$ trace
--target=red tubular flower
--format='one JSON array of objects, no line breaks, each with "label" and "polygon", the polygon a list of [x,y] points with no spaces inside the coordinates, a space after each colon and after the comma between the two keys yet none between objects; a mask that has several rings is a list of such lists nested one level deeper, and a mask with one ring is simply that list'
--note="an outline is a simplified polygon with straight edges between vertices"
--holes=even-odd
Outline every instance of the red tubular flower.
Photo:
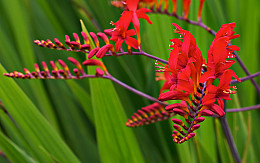
[{"label": "red tubular flower", "polygon": [[135,30],[137,34],[138,45],[140,45],[141,42],[140,37],[140,23],[138,19],[141,18],[142,18],[148,21],[148,23],[152,24],[152,23],[147,15],[145,14],[146,12],[150,12],[150,10],[145,8],[137,9],[138,4],[139,0],[126,0],[126,3],[128,10],[125,10],[122,14],[118,22],[119,28],[127,30],[131,21],[132,22],[134,26]]},{"label": "red tubular flower", "polygon": [[177,24],[173,23],[173,25],[177,28],[174,32],[181,34],[182,37],[183,35],[183,42],[178,39],[173,39],[169,40],[174,44],[171,46],[173,49],[169,58],[169,66],[173,71],[177,70],[178,72],[183,71],[190,71],[189,75],[188,76],[186,72],[186,75],[188,78],[191,77],[193,84],[194,92],[196,92],[196,88],[198,87],[199,83],[199,79],[201,75],[202,66],[203,60],[202,55],[196,43],[196,41],[193,35],[188,31],[184,30],[179,26]]},{"label": "red tubular flower", "polygon": [[112,30],[112,35],[111,40],[116,42],[115,46],[115,50],[118,52],[120,47],[121,47],[123,42],[125,41],[127,45],[136,49],[138,48],[138,44],[137,40],[131,37],[135,35],[135,31],[132,29],[127,31],[123,28],[115,28],[113,32]]},{"label": "red tubular flower", "polygon": [[[207,93],[204,97],[202,101],[203,106],[204,105],[208,105],[213,103],[217,100],[219,104],[223,109],[224,107],[224,105],[222,100],[220,99],[229,100],[230,100],[230,98],[229,94],[234,94],[237,92],[235,91],[231,91],[230,89],[229,83],[230,83],[232,76],[236,76],[236,78],[237,78],[236,74],[231,70],[226,70],[222,76],[219,82],[219,83],[218,87],[217,87],[213,85],[208,85],[207,88]],[[234,86],[230,88],[234,88],[235,88]]]},{"label": "red tubular flower", "polygon": [[[203,84],[206,80],[211,79],[221,78],[221,77],[225,70],[226,70],[232,66],[235,62],[234,60],[226,60],[226,59],[235,57],[232,53],[239,50],[239,47],[238,47],[234,45],[228,46],[228,44],[230,40],[238,37],[240,35],[234,35],[234,31],[233,30],[235,26],[235,23],[229,23],[231,24],[226,24],[222,25],[220,29],[216,34],[215,38],[212,43],[209,49],[208,53],[207,64],[206,63],[207,68],[207,72],[204,73],[201,77],[199,81]],[[239,80],[240,79],[235,76],[237,80]],[[212,79],[211,82],[213,81]]]}]

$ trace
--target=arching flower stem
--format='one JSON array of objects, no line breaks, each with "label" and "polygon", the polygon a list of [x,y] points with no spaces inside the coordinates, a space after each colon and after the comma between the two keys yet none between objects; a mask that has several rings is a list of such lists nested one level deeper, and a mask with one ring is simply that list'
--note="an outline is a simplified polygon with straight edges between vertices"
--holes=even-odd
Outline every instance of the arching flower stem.
[{"label": "arching flower stem", "polygon": [[[240,78],[241,82],[248,80],[249,80],[255,77],[260,76],[260,72],[259,72],[252,74],[242,78]],[[239,83],[239,81],[235,79],[230,81],[232,82],[229,84],[234,84]]]},{"label": "arching flower stem", "polygon": [[138,95],[143,97],[147,99],[158,103],[162,105],[167,106],[168,104],[159,100],[158,99],[144,93],[133,88],[126,84],[122,82],[110,75],[109,77],[108,75],[108,79],[109,79],[123,87]]},{"label": "arching flower stem", "polygon": [[[234,52],[234,56],[235,55],[237,60],[241,67],[243,69],[247,76],[250,76],[251,75],[245,65],[236,52]],[[249,78],[252,83],[256,89],[257,92],[260,97],[260,87],[259,86],[253,78]]]},{"label": "arching flower stem", "polygon": [[248,111],[258,109],[260,109],[260,104],[258,104],[253,106],[241,108],[229,109],[227,109],[226,112],[237,112]]},{"label": "arching flower stem", "polygon": [[[116,53],[114,56],[118,57],[116,56],[131,55],[142,55],[158,61],[165,64],[168,64],[168,61],[164,60],[160,58],[147,53],[143,51],[138,51],[140,52],[134,52],[128,53],[130,52],[124,52]],[[110,53],[108,53],[103,56],[112,56],[112,54]]]}]

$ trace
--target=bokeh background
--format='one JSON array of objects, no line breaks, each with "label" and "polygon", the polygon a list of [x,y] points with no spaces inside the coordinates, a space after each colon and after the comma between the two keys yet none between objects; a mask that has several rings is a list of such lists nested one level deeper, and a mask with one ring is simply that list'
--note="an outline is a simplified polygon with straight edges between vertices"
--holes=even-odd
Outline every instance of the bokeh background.
[{"label": "bokeh background", "polygon": [[[201,125],[194,138],[181,145],[175,144],[172,140],[172,122],[168,120],[137,128],[127,128],[124,124],[129,117],[140,108],[152,103],[105,79],[64,80],[27,80],[11,79],[3,76],[2,73],[13,71],[22,71],[25,67],[32,71],[34,64],[46,61],[62,59],[71,66],[66,58],[70,56],[81,61],[85,60],[85,54],[79,53],[58,51],[39,47],[32,42],[37,39],[42,40],[58,38],[63,43],[65,34],[71,36],[74,32],[80,34],[81,30],[80,19],[84,21],[88,31],[98,32],[111,27],[110,21],[117,21],[122,11],[112,6],[109,0],[0,0],[0,98],[3,104],[13,118],[15,123],[11,121],[5,112],[1,108],[0,113],[1,130],[0,135],[0,150],[6,155],[0,158],[0,162],[8,162],[6,158],[12,162],[144,162],[154,163],[163,162],[233,162],[227,143],[218,120],[213,118],[208,118]],[[259,35],[260,17],[259,10],[260,0],[206,0],[202,14],[202,21],[216,31],[225,23],[236,22],[235,32],[241,36],[232,42],[240,47],[239,55],[252,74],[260,70],[259,49]],[[173,32],[173,22],[190,31],[195,37],[204,57],[206,57],[208,49],[214,37],[201,28],[165,15],[150,14],[153,25],[141,20],[142,45],[144,51],[167,60],[169,53],[169,38],[180,37]],[[154,60],[140,56],[105,57],[103,60],[112,75],[131,86],[157,98],[162,83],[155,81]],[[240,113],[228,113],[227,118],[241,158],[246,162],[255,162],[259,160],[260,143],[259,110]],[[232,95],[232,101],[228,101],[228,108],[236,108],[254,105],[259,103],[260,99],[250,81],[237,84],[238,90],[237,95]],[[196,20],[199,3],[199,0],[193,0],[191,5],[189,19]],[[240,78],[246,75],[237,63],[232,67]],[[177,8],[179,16],[182,11],[182,1],[180,0]],[[258,76],[255,80],[260,81]]]}]

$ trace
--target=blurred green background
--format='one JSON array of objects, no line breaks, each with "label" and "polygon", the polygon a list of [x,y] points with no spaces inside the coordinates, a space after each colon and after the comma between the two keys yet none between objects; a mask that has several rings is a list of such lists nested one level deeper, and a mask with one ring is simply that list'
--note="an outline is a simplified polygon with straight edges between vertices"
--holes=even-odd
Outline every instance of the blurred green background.
[{"label": "blurred green background", "polygon": [[[180,146],[172,141],[172,124],[170,120],[137,128],[127,128],[124,124],[128,118],[138,109],[152,103],[147,100],[136,95],[109,81],[100,79],[68,80],[23,80],[7,78],[0,74],[0,99],[16,123],[11,121],[1,108],[0,112],[1,116],[0,149],[11,162],[116,162],[147,162],[151,163],[162,162],[233,162],[227,143],[218,120],[209,117],[201,125],[194,138]],[[62,59],[71,66],[67,60],[70,55],[82,62],[86,56],[82,53],[58,51],[39,47],[32,42],[37,39],[42,40],[58,38],[62,43],[66,34],[72,37],[73,32],[80,34],[81,30],[80,19],[84,21],[88,31],[98,32],[111,27],[110,21],[117,21],[122,11],[112,6],[109,0],[0,0],[0,72],[22,71],[25,67],[32,71],[34,63]],[[251,73],[259,72],[259,36],[260,16],[258,8],[260,4],[259,0],[206,0],[202,14],[202,21],[216,31],[225,23],[236,22],[235,32],[241,36],[234,40],[233,44],[238,45],[241,49],[238,53]],[[190,25],[175,18],[157,14],[149,14],[154,25],[150,25],[145,21],[141,19],[142,44],[144,51],[167,60],[169,53],[169,39],[179,36],[173,32],[171,23],[176,23],[193,34],[202,53],[206,58],[208,49],[214,37],[200,27]],[[113,76],[135,88],[155,97],[158,97],[161,83],[155,82],[154,60],[141,56],[106,57],[103,60]],[[260,143],[259,110],[241,113],[228,113],[227,118],[231,128],[241,159],[246,162],[255,162],[259,160]],[[237,84],[238,94],[232,96],[232,101],[228,101],[228,108],[244,107],[258,104],[260,99],[250,81]],[[192,0],[189,18],[196,21],[199,0]],[[232,67],[240,78],[246,75],[237,63]],[[182,1],[178,1],[178,15],[182,12]],[[0,162],[8,162],[4,157],[0,157]],[[259,82],[259,78],[255,79]]]}]

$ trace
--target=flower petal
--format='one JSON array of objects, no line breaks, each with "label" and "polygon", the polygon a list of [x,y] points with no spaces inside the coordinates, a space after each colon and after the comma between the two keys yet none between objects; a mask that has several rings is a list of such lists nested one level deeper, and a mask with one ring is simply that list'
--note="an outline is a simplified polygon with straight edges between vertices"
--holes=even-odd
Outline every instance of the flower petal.
[{"label": "flower petal", "polygon": [[131,37],[129,37],[127,36],[125,40],[126,44],[136,49],[138,48],[138,41],[135,39]]}]

